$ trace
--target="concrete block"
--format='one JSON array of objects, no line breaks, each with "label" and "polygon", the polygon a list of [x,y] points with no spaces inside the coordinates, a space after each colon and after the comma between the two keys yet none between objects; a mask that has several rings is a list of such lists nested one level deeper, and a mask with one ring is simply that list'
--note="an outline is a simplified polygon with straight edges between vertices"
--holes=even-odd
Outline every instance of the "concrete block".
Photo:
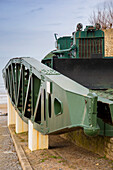
[{"label": "concrete block", "polygon": [[28,122],[29,129],[28,127],[28,148],[32,151],[40,149],[48,149],[48,143],[49,145],[48,140],[48,135],[43,135],[39,132],[33,128],[33,125],[30,119]]},{"label": "concrete block", "polygon": [[8,117],[7,122],[8,126],[12,124],[13,124],[17,123],[15,121],[15,109],[12,104],[10,98],[8,94],[7,101],[7,107]]},{"label": "concrete block", "polygon": [[16,133],[18,133],[27,132],[28,130],[28,124],[25,123],[20,117],[17,112],[15,112],[16,116]]}]

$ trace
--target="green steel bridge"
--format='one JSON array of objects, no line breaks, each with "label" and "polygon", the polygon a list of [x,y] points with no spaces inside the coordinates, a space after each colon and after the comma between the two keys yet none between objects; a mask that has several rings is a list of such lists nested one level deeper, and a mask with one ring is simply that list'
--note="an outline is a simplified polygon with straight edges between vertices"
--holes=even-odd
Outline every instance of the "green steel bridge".
[{"label": "green steel bridge", "polygon": [[[3,76],[5,81],[5,85],[9,95],[12,103],[22,120],[28,123],[28,119],[32,121],[34,129],[35,129],[43,134],[59,134],[70,131],[75,130],[79,128],[83,128],[85,134],[91,136],[98,135],[99,133],[104,134],[108,127],[113,127],[107,124],[108,123],[112,124],[113,120],[113,101],[100,97],[98,97],[95,93],[91,92],[85,87],[79,84],[56,71],[49,67],[41,63],[35,59],[26,57],[28,58],[15,58],[11,59],[3,70]],[[99,113],[102,107],[108,109],[108,114],[109,120],[106,124],[106,129],[103,128],[105,124]],[[107,134],[111,136],[111,131]],[[97,104],[99,108],[97,112]]]}]

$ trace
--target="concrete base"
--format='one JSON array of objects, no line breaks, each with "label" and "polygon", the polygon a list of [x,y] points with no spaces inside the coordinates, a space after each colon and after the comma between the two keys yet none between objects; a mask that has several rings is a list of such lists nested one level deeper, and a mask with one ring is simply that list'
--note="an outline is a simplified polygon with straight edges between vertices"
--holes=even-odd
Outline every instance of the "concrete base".
[{"label": "concrete base", "polygon": [[16,133],[18,133],[27,132],[28,130],[28,124],[25,123],[20,117],[16,111],[15,110],[16,118]]},{"label": "concrete base", "polygon": [[[28,124],[27,124],[22,120],[13,106],[10,100],[10,98],[8,95],[8,126],[12,124],[15,124],[16,132],[17,133],[27,132],[28,130],[28,146],[31,151],[33,151],[39,149],[48,149],[48,135],[43,135],[39,132],[33,128],[33,125],[30,119],[28,122]],[[29,125],[29,130],[28,128]]]},{"label": "concrete base", "polygon": [[8,121],[7,122],[8,126],[12,124],[13,124],[17,123],[15,121],[15,109],[12,104],[10,100],[9,94],[7,98],[7,102],[8,116]]},{"label": "concrete base", "polygon": [[28,128],[29,126],[28,133],[28,148],[32,151],[39,149],[48,149],[48,135],[43,135],[39,132],[33,128],[33,125],[31,121],[29,119],[28,124]]}]

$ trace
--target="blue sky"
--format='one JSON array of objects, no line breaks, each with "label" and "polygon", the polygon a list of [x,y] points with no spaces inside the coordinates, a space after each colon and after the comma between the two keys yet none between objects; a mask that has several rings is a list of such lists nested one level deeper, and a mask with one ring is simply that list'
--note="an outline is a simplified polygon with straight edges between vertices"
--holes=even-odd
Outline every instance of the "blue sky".
[{"label": "blue sky", "polygon": [[[5,64],[9,61],[10,58],[18,56],[30,56],[40,60],[44,57],[47,53],[55,48],[55,44],[54,33],[58,33],[58,36],[69,35],[74,31],[75,31],[77,23],[81,22],[84,26],[89,24],[88,18],[92,11],[102,4],[106,0],[0,0],[0,73],[3,68]],[[1,80],[1,73],[0,75],[0,82]]]}]

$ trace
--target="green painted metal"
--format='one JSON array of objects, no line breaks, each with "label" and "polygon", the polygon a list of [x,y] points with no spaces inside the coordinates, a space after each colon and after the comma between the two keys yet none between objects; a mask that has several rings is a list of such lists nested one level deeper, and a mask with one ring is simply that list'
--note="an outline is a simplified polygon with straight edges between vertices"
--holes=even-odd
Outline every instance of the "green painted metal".
[{"label": "green painted metal", "polygon": [[105,123],[102,119],[98,118],[97,121],[99,125],[100,129],[100,130],[99,134],[103,136],[107,136],[112,137],[113,135],[113,126],[112,126],[109,124]]},{"label": "green painted metal", "polygon": [[61,37],[56,40],[56,44],[57,52],[56,50],[51,52],[54,54],[58,54],[60,58],[61,57],[70,58],[71,54],[70,52],[71,52],[74,47],[75,49],[75,45],[71,45],[73,44],[73,40],[72,40],[71,36],[63,36],[65,37]]},{"label": "green painted metal", "polygon": [[42,64],[36,60],[32,58],[15,58],[11,59],[3,70],[3,75],[8,93],[12,102],[20,117],[26,122],[30,119],[33,123],[34,128],[39,131],[43,134],[57,134],[67,132],[72,130],[76,130],[78,128],[83,128],[85,133],[90,136],[98,135],[100,129],[97,123],[97,97],[94,93],[90,93],[88,89],[75,82],[68,78],[62,75],[56,71]]},{"label": "green painted metal", "polygon": [[98,134],[105,136],[113,136],[113,89],[108,89],[106,90],[90,90],[91,93],[93,93],[93,92],[99,96],[97,102],[97,118],[98,116],[97,121],[100,128],[100,133]]},{"label": "green painted metal", "polygon": [[[81,29],[77,29],[77,31],[72,34],[73,44],[71,41],[71,45],[67,47],[61,48],[61,49],[57,47],[58,48],[50,53],[54,55],[49,58],[50,59],[45,58],[41,61],[46,65],[47,65],[52,68],[54,68],[53,65],[53,58],[56,57],[61,61],[60,59],[75,58],[75,60],[81,58],[83,59],[96,57],[97,58],[104,58],[104,32],[100,29],[100,25],[97,29],[97,27],[90,26],[86,26],[86,27],[83,32]],[[100,134],[103,135],[109,136],[113,136],[113,93],[113,89],[106,89],[106,84],[103,84],[103,90],[98,90],[100,89],[90,91],[92,94],[93,92],[97,94],[97,96],[99,96],[97,100],[97,118],[98,124],[100,128]],[[68,64],[67,62],[67,66],[66,68],[72,71]],[[60,43],[60,47],[63,42],[61,41]],[[100,74],[97,70],[98,73],[96,73],[101,75],[102,71]],[[95,72],[96,70],[96,65],[95,67]],[[63,40],[63,37],[60,39]],[[107,71],[108,67],[106,70]]]},{"label": "green painted metal", "polygon": [[101,30],[95,30],[97,29],[92,30],[88,30],[89,27],[87,25],[84,31],[78,31],[75,33],[76,49],[77,49],[76,52],[76,58],[89,58],[92,56],[90,55],[96,54],[94,55],[98,54],[102,54],[103,58],[104,56],[104,32]]},{"label": "green painted metal", "polygon": [[56,41],[57,49],[60,50],[69,49],[71,46],[72,45],[72,41],[71,36],[64,36],[66,37],[62,37],[58,38],[57,43]]}]

